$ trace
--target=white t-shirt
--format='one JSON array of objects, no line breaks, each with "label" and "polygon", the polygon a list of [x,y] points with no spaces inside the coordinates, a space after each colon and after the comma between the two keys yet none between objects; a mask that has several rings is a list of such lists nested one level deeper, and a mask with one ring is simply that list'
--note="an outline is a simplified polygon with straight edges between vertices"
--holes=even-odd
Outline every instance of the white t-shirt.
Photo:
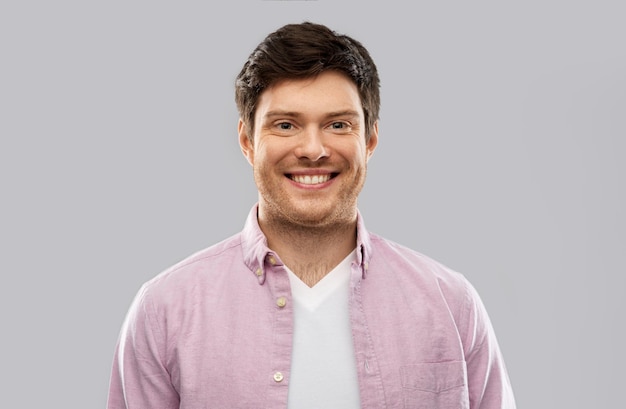
[{"label": "white t-shirt", "polygon": [[355,250],[313,287],[309,287],[292,272],[288,270],[294,307],[294,330],[292,360],[289,386],[288,409],[318,409],[323,408],[360,409],[360,399],[356,366],[348,306],[351,265],[356,256]]}]

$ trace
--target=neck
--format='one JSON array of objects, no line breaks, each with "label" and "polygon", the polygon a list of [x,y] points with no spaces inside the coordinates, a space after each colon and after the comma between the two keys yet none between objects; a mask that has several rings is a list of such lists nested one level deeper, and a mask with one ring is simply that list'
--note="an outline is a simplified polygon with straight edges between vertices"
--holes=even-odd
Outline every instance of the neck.
[{"label": "neck", "polygon": [[329,226],[308,226],[296,225],[288,221],[273,218],[259,214],[259,224],[268,241],[268,246],[278,254],[283,262],[296,276],[310,287],[315,285],[346,257],[356,246],[356,214],[352,220],[341,223],[334,223]]}]

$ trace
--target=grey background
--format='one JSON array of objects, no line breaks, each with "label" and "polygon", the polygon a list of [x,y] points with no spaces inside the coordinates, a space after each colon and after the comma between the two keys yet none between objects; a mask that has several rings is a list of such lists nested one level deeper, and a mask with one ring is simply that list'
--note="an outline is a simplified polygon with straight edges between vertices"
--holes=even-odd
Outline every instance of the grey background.
[{"label": "grey background", "polygon": [[160,2],[4,1],[0,7],[0,176],[2,184],[0,239],[3,407],[20,408],[52,407],[75,408],[104,407],[114,345],[127,308],[142,283],[185,256],[238,232],[257,197],[249,166],[238,151],[232,83],[250,51],[268,33],[288,22],[317,21],[360,39],[376,59],[383,82],[380,141],[359,206],[371,230],[416,249],[464,273],[477,288],[491,314],[521,409],[622,407],[626,357],[624,350],[625,231],[624,156],[626,129],[626,8],[617,2],[593,1],[458,2],[320,1]]}]

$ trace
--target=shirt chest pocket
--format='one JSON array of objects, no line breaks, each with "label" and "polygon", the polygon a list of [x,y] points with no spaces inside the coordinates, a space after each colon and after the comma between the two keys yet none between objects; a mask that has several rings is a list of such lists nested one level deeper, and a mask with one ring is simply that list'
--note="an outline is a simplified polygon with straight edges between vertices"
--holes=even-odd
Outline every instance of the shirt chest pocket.
[{"label": "shirt chest pocket", "polygon": [[404,408],[421,409],[469,409],[469,402],[467,384],[466,366],[464,361],[454,361],[450,362],[424,363],[402,366],[400,370]]}]

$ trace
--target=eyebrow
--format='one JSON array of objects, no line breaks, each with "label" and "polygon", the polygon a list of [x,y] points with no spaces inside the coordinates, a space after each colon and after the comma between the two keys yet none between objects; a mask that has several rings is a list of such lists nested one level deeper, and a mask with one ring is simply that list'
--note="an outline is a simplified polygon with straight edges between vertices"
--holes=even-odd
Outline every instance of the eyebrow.
[{"label": "eyebrow", "polygon": [[[294,111],[280,110],[275,110],[267,112],[263,118],[270,119],[277,117],[292,117],[296,118],[302,116],[304,113]],[[359,113],[353,110],[340,110],[342,111],[337,111],[326,113],[325,117],[329,118],[342,117],[358,117]]]},{"label": "eyebrow", "polygon": [[266,118],[271,118],[284,116],[289,117],[296,117],[300,116],[300,113],[293,111],[273,110],[275,111],[270,111],[266,113],[263,117]]}]

